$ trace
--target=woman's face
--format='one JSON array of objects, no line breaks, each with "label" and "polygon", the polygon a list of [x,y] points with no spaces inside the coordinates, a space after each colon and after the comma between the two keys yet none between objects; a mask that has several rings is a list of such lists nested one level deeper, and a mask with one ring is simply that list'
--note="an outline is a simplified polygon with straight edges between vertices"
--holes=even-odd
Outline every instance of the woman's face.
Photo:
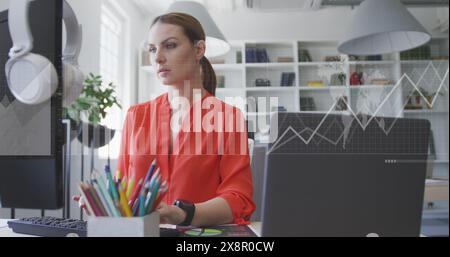
[{"label": "woman's face", "polygon": [[149,41],[150,61],[156,72],[159,80],[165,85],[183,86],[186,80],[191,80],[195,73],[199,71],[199,59],[203,56],[197,48],[193,46],[193,45],[184,33],[183,28],[177,25],[168,24],[157,22],[150,30],[148,42]]}]

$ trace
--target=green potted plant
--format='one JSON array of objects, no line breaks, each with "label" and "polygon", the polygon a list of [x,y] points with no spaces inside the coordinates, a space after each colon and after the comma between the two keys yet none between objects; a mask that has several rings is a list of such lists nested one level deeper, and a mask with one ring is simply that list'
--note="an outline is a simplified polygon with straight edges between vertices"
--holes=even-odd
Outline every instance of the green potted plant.
[{"label": "green potted plant", "polygon": [[[84,122],[87,119],[89,135],[88,142],[88,146],[98,148],[108,143],[105,138],[105,134],[110,131],[112,139],[115,131],[100,125],[101,121],[106,117],[108,108],[115,106],[122,108],[115,95],[115,87],[112,82],[105,86],[103,85],[102,76],[92,74],[91,72],[84,82],[84,87],[79,97],[70,105],[64,108],[63,116],[71,119],[72,127],[77,128],[77,136],[80,142],[82,142],[82,130]],[[96,140],[93,140],[94,128],[99,136]],[[96,142],[92,145],[92,141]]]}]

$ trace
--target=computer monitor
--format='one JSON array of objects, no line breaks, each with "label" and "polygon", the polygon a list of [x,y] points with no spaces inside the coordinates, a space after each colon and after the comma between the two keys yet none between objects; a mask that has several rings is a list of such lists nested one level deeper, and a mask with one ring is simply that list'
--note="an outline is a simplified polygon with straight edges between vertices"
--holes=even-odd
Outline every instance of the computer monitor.
[{"label": "computer monitor", "polygon": [[430,125],[427,120],[322,114],[292,113],[278,113],[278,137],[275,142],[269,145],[263,189],[262,224],[262,236],[419,236],[421,221]]},{"label": "computer monitor", "polygon": [[[16,100],[9,90],[5,75],[5,65],[8,59],[8,53],[12,45],[8,24],[8,10],[0,12],[0,207],[40,209],[57,209],[63,206],[63,159],[62,149],[64,134],[64,128],[61,121],[62,115],[62,88],[60,85],[51,100],[38,105],[29,105],[23,104]],[[58,77],[61,78],[62,18],[62,0],[47,0],[45,1],[31,1],[29,11],[29,22],[34,41],[33,52],[47,57],[57,69]]]}]

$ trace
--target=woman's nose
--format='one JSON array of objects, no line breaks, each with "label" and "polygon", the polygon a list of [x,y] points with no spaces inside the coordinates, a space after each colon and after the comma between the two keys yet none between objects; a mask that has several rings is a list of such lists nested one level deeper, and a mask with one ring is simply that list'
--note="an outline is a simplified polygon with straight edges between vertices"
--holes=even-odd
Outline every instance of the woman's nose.
[{"label": "woman's nose", "polygon": [[157,50],[155,56],[155,61],[157,64],[161,64],[165,62],[166,59],[162,51],[161,50]]}]

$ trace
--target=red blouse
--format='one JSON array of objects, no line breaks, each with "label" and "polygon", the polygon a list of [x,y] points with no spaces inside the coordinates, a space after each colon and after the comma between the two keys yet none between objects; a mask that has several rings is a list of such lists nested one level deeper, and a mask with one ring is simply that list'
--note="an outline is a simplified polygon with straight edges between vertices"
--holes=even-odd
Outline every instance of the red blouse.
[{"label": "red blouse", "polygon": [[182,199],[196,203],[200,203],[216,197],[222,197],[227,201],[233,214],[235,224],[247,224],[250,217],[255,208],[252,198],[252,181],[246,129],[242,113],[236,108],[226,104],[210,94],[205,95],[201,100],[195,102],[182,122],[182,126],[170,151],[170,123],[171,111],[168,99],[168,94],[164,94],[154,100],[133,106],[129,109],[124,123],[121,149],[118,161],[118,169],[129,178],[134,177],[136,182],[145,177],[151,163],[156,158],[162,177],[168,184],[168,191],[163,200],[168,204],[172,204],[175,199]]}]

